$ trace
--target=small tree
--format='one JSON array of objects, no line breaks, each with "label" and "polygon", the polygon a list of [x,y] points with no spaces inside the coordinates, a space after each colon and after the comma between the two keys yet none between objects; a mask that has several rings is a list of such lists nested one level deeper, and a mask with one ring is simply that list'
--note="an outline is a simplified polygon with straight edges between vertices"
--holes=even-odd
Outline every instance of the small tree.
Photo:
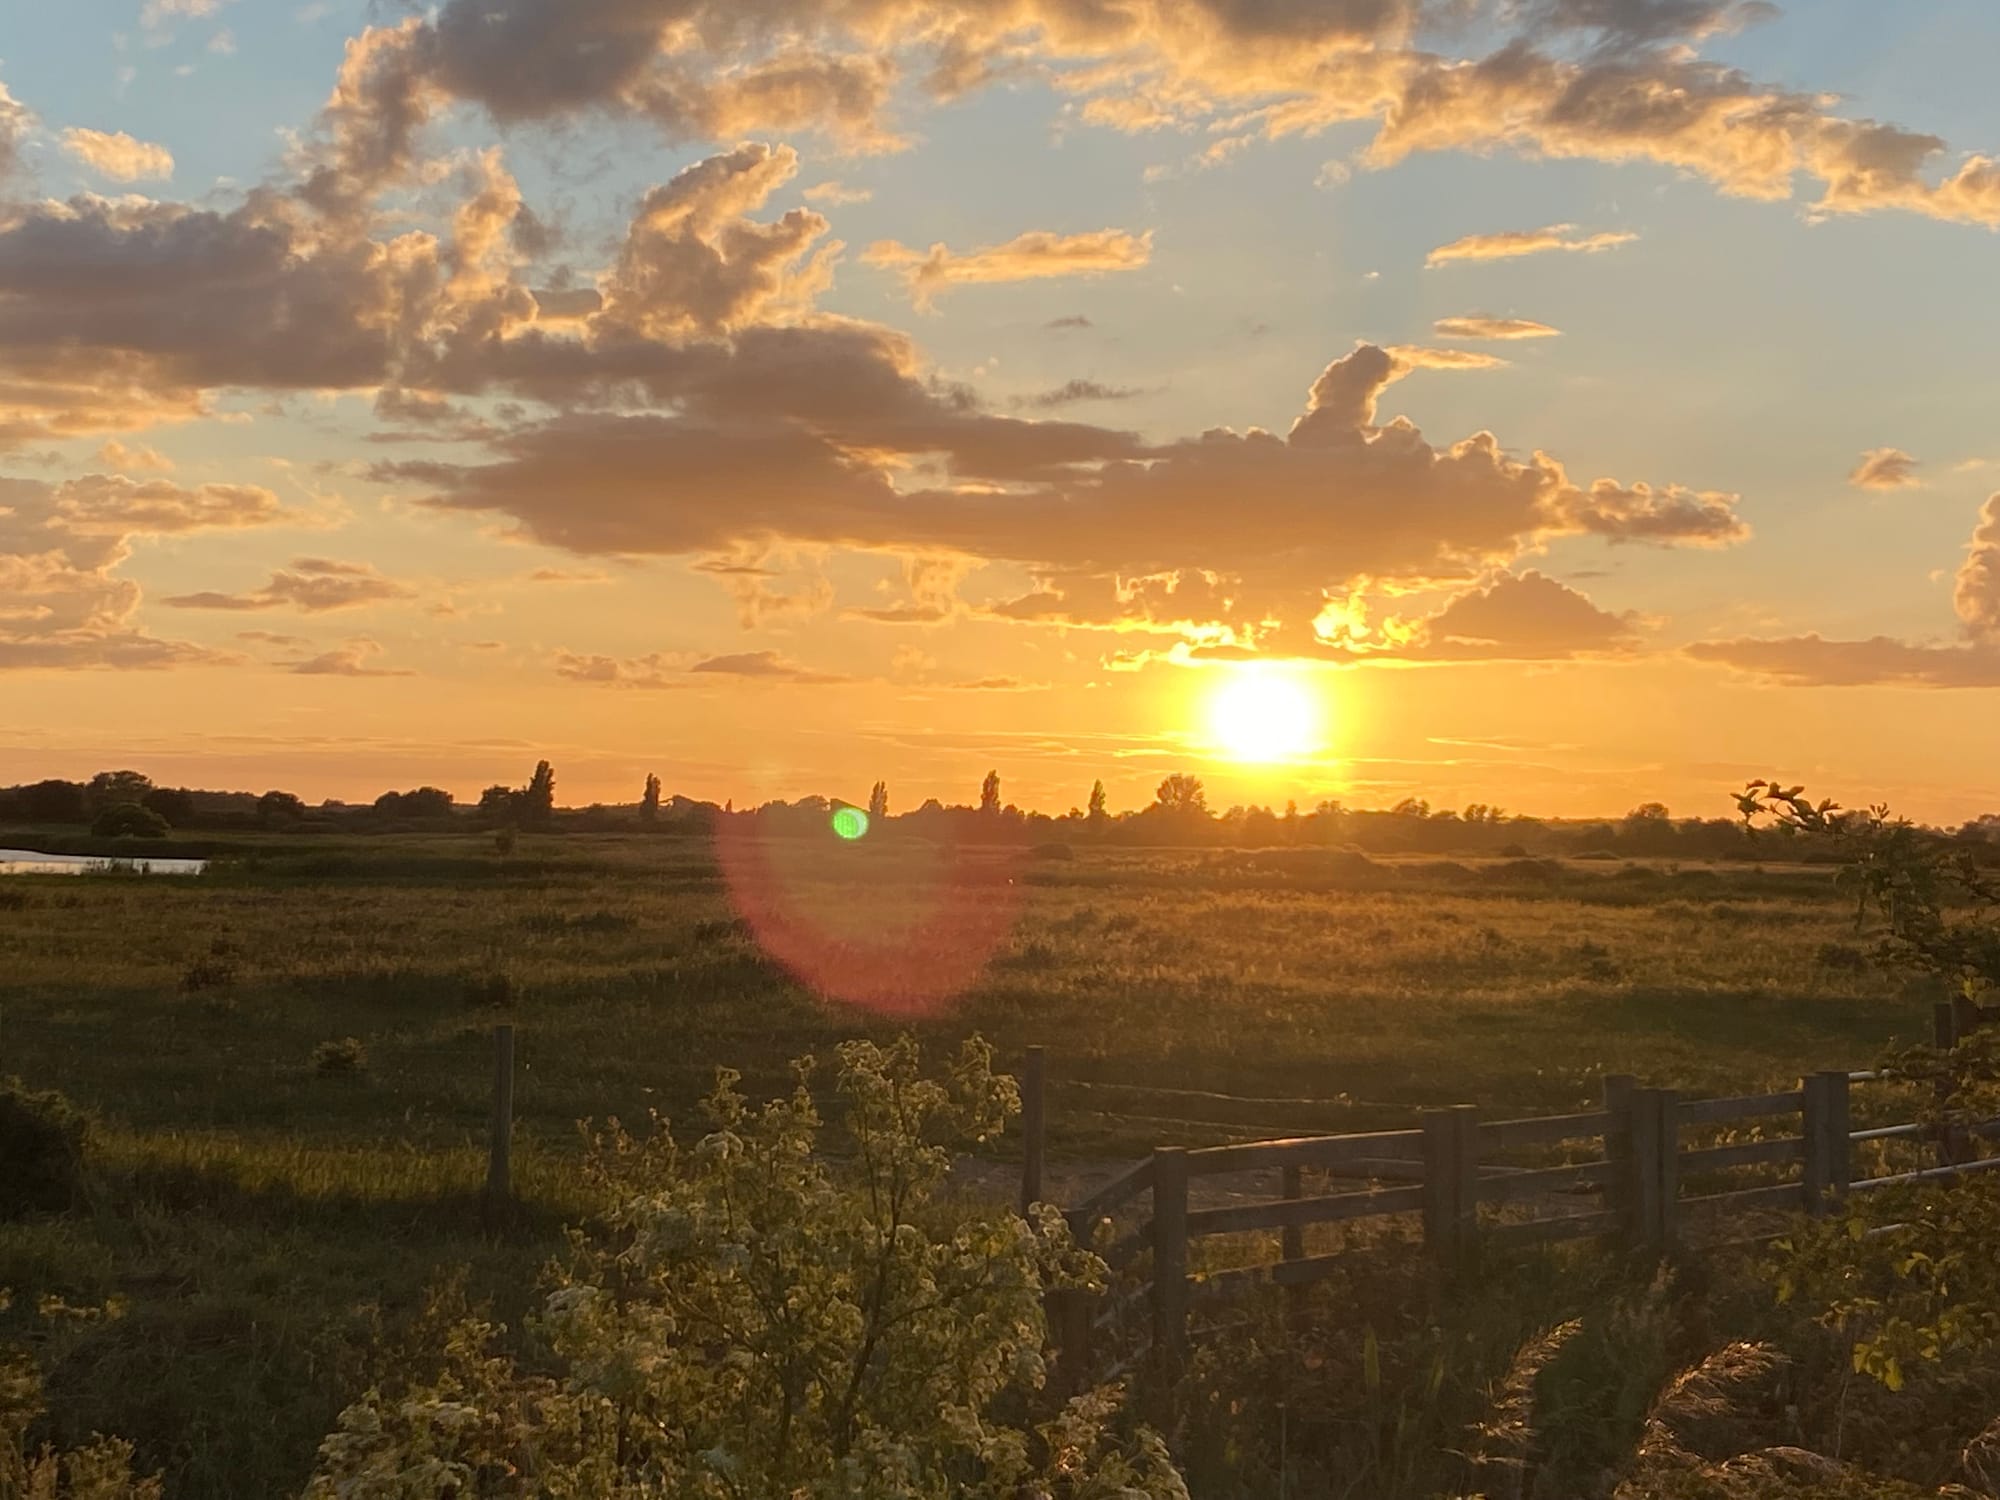
[{"label": "small tree", "polygon": [[1186,1500],[1186,1491],[1156,1435],[1111,1436],[1119,1393],[1101,1389],[1054,1410],[1042,1397],[1045,1291],[1101,1283],[1103,1263],[1072,1245],[1059,1214],[1043,1205],[1032,1224],[1002,1209],[971,1210],[943,1195],[953,1145],[992,1138],[1019,1104],[1013,1081],[992,1075],[986,1044],[969,1041],[942,1079],[924,1078],[911,1040],[886,1048],[855,1042],[839,1048],[840,1125],[823,1127],[802,1062],[792,1095],[753,1110],[726,1072],[705,1106],[710,1132],[686,1149],[661,1130],[642,1143],[614,1128],[596,1144],[593,1175],[612,1208],[601,1223],[576,1234],[537,1323],[561,1367],[555,1378],[527,1374],[491,1349],[495,1328],[468,1322],[449,1342],[443,1375],[410,1391],[373,1392],[344,1413],[305,1497],[470,1494],[721,1500],[744,1497],[1054,1500]]},{"label": "small tree", "polygon": [[641,821],[650,824],[657,821],[660,808],[662,787],[660,779],[657,775],[649,773],[645,780],[642,796],[639,806],[639,814]]},{"label": "small tree", "polygon": [[1086,818],[1089,829],[1096,834],[1102,832],[1109,820],[1106,791],[1103,781],[1099,779],[1094,781],[1088,799]]},{"label": "small tree", "polygon": [[126,803],[140,803],[147,793],[153,790],[153,783],[144,774],[129,770],[98,772],[85,787],[85,802],[93,814],[100,813],[109,807]]},{"label": "small tree", "polygon": [[502,784],[495,784],[484,789],[477,805],[478,815],[488,821],[510,821],[517,813],[518,794],[514,789]]},{"label": "small tree", "polygon": [[1183,773],[1174,773],[1163,779],[1156,791],[1156,806],[1161,812],[1176,818],[1206,818],[1209,813],[1204,786],[1199,778]]},{"label": "small tree", "polygon": [[550,761],[540,760],[537,764],[527,785],[518,795],[518,811],[523,822],[533,825],[546,825],[550,820],[554,811],[555,775]]},{"label": "small tree", "polygon": [[885,781],[878,780],[871,789],[867,810],[869,818],[873,821],[880,821],[887,818],[889,810],[888,793]]},{"label": "small tree", "polygon": [[978,810],[982,816],[997,817],[1001,811],[1001,783],[997,770],[990,770],[983,781]]}]

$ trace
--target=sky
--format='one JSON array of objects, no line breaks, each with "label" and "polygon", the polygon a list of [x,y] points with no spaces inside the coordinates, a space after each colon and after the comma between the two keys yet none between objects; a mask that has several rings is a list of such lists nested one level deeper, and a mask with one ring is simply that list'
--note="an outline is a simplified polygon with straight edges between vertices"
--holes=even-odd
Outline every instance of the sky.
[{"label": "sky", "polygon": [[1062,813],[1104,780],[1114,809],[1142,805],[1170,771],[1201,775],[1214,803],[1485,804],[1550,815],[1615,815],[1643,800],[1716,817],[1751,775],[1948,822],[1995,810],[2000,681],[2000,300],[1993,297],[2000,101],[1987,84],[2000,7],[1976,0],[782,0],[75,0],[0,10],[0,782],[135,766],[163,782],[351,799],[432,783],[466,798],[552,758],[563,803],[634,801],[648,771],[683,795],[742,803],[807,794],[967,802],[996,768],[1008,801]]}]

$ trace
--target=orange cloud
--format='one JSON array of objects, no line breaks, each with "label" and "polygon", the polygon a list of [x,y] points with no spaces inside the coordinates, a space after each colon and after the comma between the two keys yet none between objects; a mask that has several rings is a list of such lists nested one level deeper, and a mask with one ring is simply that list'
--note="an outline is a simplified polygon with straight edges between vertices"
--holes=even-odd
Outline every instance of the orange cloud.
[{"label": "orange cloud", "polygon": [[1560,336],[1561,330],[1537,321],[1475,314],[1442,318],[1434,321],[1433,330],[1439,337],[1464,340],[1488,340],[1509,341]]},{"label": "orange cloud", "polygon": [[206,591],[164,598],[162,604],[177,609],[228,611],[258,611],[293,607],[305,613],[320,613],[413,598],[416,592],[406,585],[383,576],[369,566],[316,558],[299,558],[286,570],[275,571],[267,585],[253,593],[239,594]]},{"label": "orange cloud", "polygon": [[1919,461],[1900,449],[1885,447],[1865,451],[1860,461],[1847,479],[1854,487],[1879,491],[1919,487],[1924,483],[1915,471],[1921,466]]},{"label": "orange cloud", "polygon": [[900,270],[918,308],[929,308],[938,296],[953,287],[1134,270],[1144,267],[1151,260],[1152,232],[1135,235],[1123,230],[1107,229],[1068,235],[1032,230],[1004,243],[957,254],[940,242],[923,253],[891,240],[874,243],[861,257],[863,263]]},{"label": "orange cloud", "polygon": [[172,154],[163,146],[141,141],[124,132],[107,133],[85,128],[71,128],[64,131],[62,141],[64,150],[106,178],[127,183],[145,179],[166,179],[172,176],[175,164]]},{"label": "orange cloud", "polygon": [[1552,252],[1597,253],[1634,242],[1640,237],[1634,232],[1606,231],[1579,235],[1574,224],[1557,224],[1534,230],[1497,232],[1470,235],[1433,249],[1426,258],[1426,266],[1433,268],[1454,262],[1505,259]]}]

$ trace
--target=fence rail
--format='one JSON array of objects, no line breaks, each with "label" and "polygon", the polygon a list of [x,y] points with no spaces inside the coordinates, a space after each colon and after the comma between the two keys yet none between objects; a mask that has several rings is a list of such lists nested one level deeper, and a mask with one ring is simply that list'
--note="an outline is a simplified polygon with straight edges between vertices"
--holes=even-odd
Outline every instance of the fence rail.
[{"label": "fence rail", "polygon": [[[1635,1250],[1663,1252],[1678,1241],[1682,1219],[1708,1226],[1749,1212],[1825,1214],[1849,1194],[2000,1169],[2000,1157],[1976,1158],[1971,1143],[2000,1135],[2000,1120],[1945,1127],[1919,1122],[1851,1129],[1852,1090],[1892,1079],[1883,1072],[1838,1070],[1811,1074],[1795,1090],[1692,1100],[1621,1075],[1604,1078],[1602,1109],[1551,1117],[1486,1121],[1470,1105],[1422,1111],[1419,1129],[1294,1136],[1198,1148],[1160,1147],[1065,1211],[1077,1239],[1098,1245],[1115,1273],[1146,1263],[1142,1279],[1097,1302],[1070,1292],[1052,1297],[1051,1318],[1063,1379],[1080,1385],[1091,1368],[1093,1339],[1135,1331],[1157,1361],[1177,1362],[1188,1348],[1191,1306],[1263,1285],[1300,1289],[1338,1272],[1357,1252],[1306,1253],[1308,1227],[1400,1218],[1418,1227],[1424,1252],[1444,1274],[1463,1268],[1481,1249],[1599,1238]],[[1206,1238],[1262,1232],[1279,1235],[1279,1260],[1204,1272],[1190,1269],[1191,1248]],[[1937,1165],[1856,1180],[1852,1160],[1857,1144],[1935,1141]],[[1281,1196],[1190,1208],[1190,1183],[1213,1176],[1278,1172]],[[1937,1007],[1936,1039],[1947,1048],[1990,1016],[1947,1004]],[[1038,1051],[1029,1069],[1028,1119],[1042,1127],[1045,1071]],[[1735,1127],[1763,1128],[1790,1117],[1797,1133],[1731,1141]],[[1783,1180],[1750,1183],[1729,1175],[1751,1168],[1783,1171]],[[1305,1191],[1308,1171],[1327,1181],[1368,1184],[1315,1193]],[[1025,1171],[1039,1190],[1042,1144],[1031,1141]],[[1725,1134],[1720,1143],[1683,1142],[1688,1130]],[[1542,1153],[1532,1165],[1495,1159],[1520,1152]],[[1209,1102],[1228,1097],[1182,1090],[1189,1099]],[[1582,1158],[1549,1164],[1548,1156],[1566,1151]]]}]

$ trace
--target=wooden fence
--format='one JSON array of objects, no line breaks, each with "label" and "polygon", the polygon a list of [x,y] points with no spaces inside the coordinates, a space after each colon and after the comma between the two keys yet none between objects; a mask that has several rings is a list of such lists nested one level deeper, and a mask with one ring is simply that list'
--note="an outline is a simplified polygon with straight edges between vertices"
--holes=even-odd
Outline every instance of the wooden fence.
[{"label": "wooden fence", "polygon": [[[1975,1142],[2000,1136],[2000,1120],[1949,1128],[1918,1122],[1851,1128],[1852,1091],[1886,1081],[1876,1072],[1829,1071],[1806,1076],[1795,1090],[1722,1098],[1689,1098],[1621,1076],[1604,1078],[1601,1109],[1564,1116],[1488,1121],[1469,1105],[1422,1111],[1417,1129],[1265,1139],[1201,1148],[1159,1147],[1064,1212],[1078,1241],[1096,1246],[1114,1274],[1114,1292],[1101,1298],[1059,1293],[1050,1304],[1052,1332],[1069,1379],[1105,1363],[1102,1344],[1143,1345],[1170,1368],[1187,1353],[1193,1302],[1262,1286],[1300,1288],[1334,1273],[1352,1251],[1306,1254],[1307,1227],[1367,1221],[1400,1226],[1442,1272],[1457,1272],[1490,1250],[1586,1238],[1655,1254],[1693,1237],[1740,1238],[1746,1225],[1776,1228],[1781,1214],[1824,1214],[1847,1195],[2000,1168],[2000,1156],[1979,1157]],[[1023,1070],[1025,1143],[1022,1205],[1043,1200],[1046,1064],[1038,1047]],[[1853,1168],[1857,1145],[1906,1141],[1936,1152],[1936,1164],[1856,1179]],[[1275,1174],[1277,1195],[1194,1206],[1189,1185],[1228,1174]],[[1254,1263],[1213,1270],[1191,1269],[1190,1248],[1205,1239],[1255,1233]],[[1964,1006],[1940,1005],[1934,1039],[1945,1048],[1989,1017]],[[1306,1192],[1308,1173],[1338,1190]],[[1758,1169],[1768,1179],[1742,1184],[1743,1169]]]}]

